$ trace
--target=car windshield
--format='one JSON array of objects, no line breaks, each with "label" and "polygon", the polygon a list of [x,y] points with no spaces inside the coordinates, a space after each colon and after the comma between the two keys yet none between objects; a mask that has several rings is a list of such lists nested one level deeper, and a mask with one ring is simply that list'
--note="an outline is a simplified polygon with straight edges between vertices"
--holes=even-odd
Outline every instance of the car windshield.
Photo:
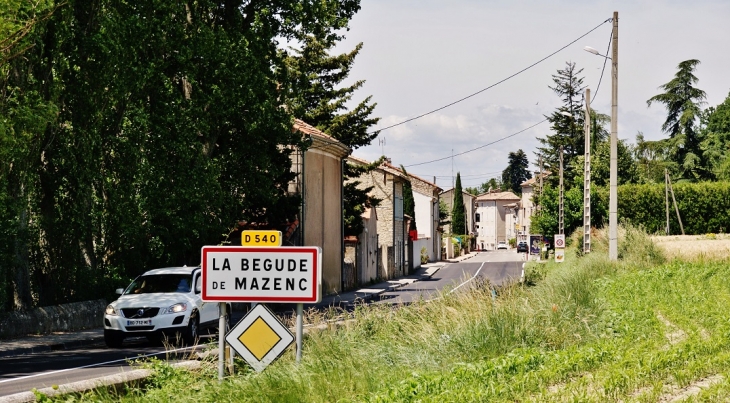
[{"label": "car windshield", "polygon": [[175,293],[173,292],[187,293],[191,291],[192,275],[188,274],[157,274],[155,275],[147,275],[141,276],[134,280],[126,290],[124,294],[166,293]]}]

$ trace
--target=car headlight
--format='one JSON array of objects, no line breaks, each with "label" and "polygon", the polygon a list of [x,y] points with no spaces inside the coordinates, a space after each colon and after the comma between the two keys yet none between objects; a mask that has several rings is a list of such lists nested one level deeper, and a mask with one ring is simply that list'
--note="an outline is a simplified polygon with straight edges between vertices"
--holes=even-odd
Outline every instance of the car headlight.
[{"label": "car headlight", "polygon": [[118,315],[118,314],[114,306],[110,304],[109,306],[108,304],[104,312],[108,315]]},{"label": "car headlight", "polygon": [[184,312],[187,310],[187,304],[185,303],[179,303],[172,305],[167,308],[163,310],[162,314],[172,314]]}]

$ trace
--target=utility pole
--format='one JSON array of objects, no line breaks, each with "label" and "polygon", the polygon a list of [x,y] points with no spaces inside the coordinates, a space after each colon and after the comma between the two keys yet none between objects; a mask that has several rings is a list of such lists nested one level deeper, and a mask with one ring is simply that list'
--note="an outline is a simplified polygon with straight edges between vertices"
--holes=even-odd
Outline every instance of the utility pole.
[{"label": "utility pole", "polygon": [[668,235],[670,234],[669,207],[669,183],[668,172],[666,168],[665,169],[665,207],[666,221],[666,225],[665,234]]},{"label": "utility pole", "polygon": [[543,167],[542,158],[540,155],[539,160],[539,196],[542,197],[543,185]]},{"label": "utility pole", "polygon": [[454,177],[454,150],[452,147],[451,152],[451,186],[452,190],[456,185],[454,183],[455,178]]},{"label": "utility pole", "polygon": [[563,174],[563,146],[560,147],[559,164],[559,212],[558,233],[563,235],[564,231],[564,197]]},{"label": "utility pole", "polygon": [[586,106],[584,124],[585,149],[584,154],[584,205],[583,214],[584,212],[583,223],[584,232],[583,239],[583,250],[584,254],[590,253],[591,245],[591,218],[590,201],[591,203],[590,190],[591,177],[590,164],[591,136],[590,127],[590,118],[591,114],[590,105],[590,89],[586,89],[585,96],[586,102]]},{"label": "utility pole", "polygon": [[610,261],[615,261],[618,257],[618,252],[617,241],[618,235],[617,224],[618,220],[617,213],[617,116],[618,84],[618,12],[614,10],[613,17],[612,59],[612,96],[611,119],[610,154],[610,182],[609,205],[609,247],[608,256]]}]

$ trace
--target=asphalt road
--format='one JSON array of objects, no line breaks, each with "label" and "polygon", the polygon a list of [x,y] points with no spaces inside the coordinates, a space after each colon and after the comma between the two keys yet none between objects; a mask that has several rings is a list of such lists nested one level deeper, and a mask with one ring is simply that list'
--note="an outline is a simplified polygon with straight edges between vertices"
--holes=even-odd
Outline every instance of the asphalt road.
[{"label": "asphalt road", "polygon": [[470,285],[479,278],[489,280],[490,284],[497,287],[511,281],[519,281],[522,275],[523,261],[523,254],[519,254],[512,250],[501,250],[480,253],[467,261],[449,264],[443,267],[428,281],[420,281],[385,293],[380,296],[379,304],[387,303],[391,304],[404,303],[420,300],[428,300],[437,298],[443,293]]},{"label": "asphalt road", "polygon": [[[95,345],[69,350],[52,351],[48,352],[2,358],[0,362],[0,403],[3,396],[27,391],[34,388],[39,389],[47,387],[127,372],[133,369],[132,364],[133,360],[142,357],[156,357],[173,361],[184,359],[188,355],[194,352],[195,348],[191,347],[178,349],[173,352],[166,351],[163,346],[153,345],[144,338],[125,339],[124,347],[119,349],[109,349],[103,344]],[[201,338],[201,342],[206,343],[213,338],[207,335]]]}]

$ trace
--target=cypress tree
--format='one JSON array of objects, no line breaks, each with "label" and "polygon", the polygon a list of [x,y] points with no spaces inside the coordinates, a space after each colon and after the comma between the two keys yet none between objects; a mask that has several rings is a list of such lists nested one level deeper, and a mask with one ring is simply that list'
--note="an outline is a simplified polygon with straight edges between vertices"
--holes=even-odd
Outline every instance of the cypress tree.
[{"label": "cypress tree", "polygon": [[452,234],[461,235],[468,233],[466,229],[465,208],[463,198],[461,181],[460,177],[460,173],[457,172],[456,182],[455,184],[453,200],[451,224]]}]

